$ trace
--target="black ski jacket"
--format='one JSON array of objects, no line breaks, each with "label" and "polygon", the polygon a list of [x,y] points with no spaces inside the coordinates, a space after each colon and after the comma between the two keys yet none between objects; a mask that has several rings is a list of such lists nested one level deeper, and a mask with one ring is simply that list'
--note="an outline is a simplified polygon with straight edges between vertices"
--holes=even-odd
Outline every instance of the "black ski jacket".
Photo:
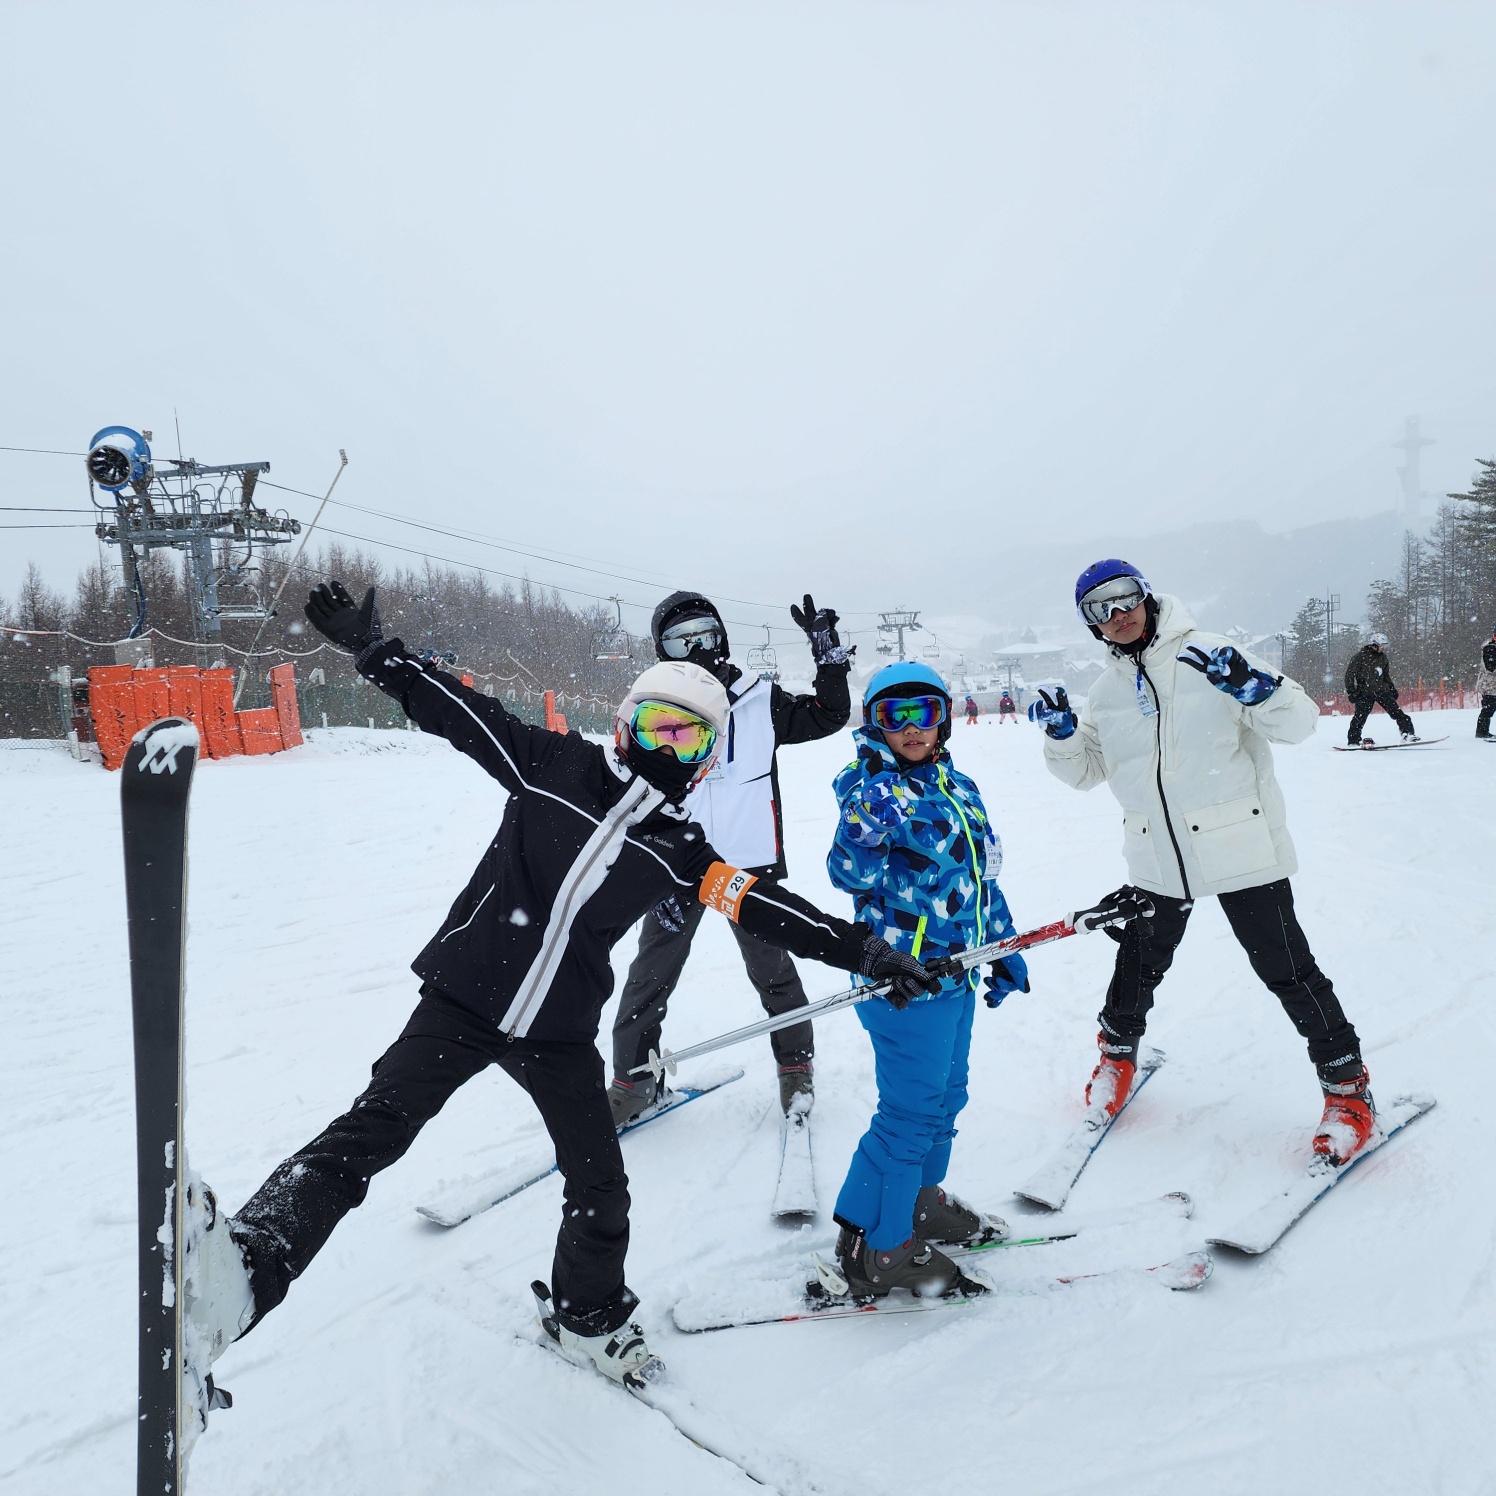
[{"label": "black ski jacket", "polygon": [[1371,699],[1389,695],[1396,696],[1397,689],[1391,677],[1390,660],[1385,652],[1367,644],[1353,656],[1346,670],[1344,680],[1347,696],[1353,701]]},{"label": "black ski jacket", "polygon": [[780,885],[723,864],[688,814],[620,762],[613,749],[522,723],[499,703],[414,657],[397,638],[375,647],[359,660],[360,672],[398,702],[420,729],[443,737],[482,766],[510,792],[497,834],[437,933],[411,964],[418,977],[508,1033],[537,1040],[593,1041],[601,1009],[613,991],[610,949],[639,918],[670,894],[696,898],[772,944],[851,972],[859,967],[866,929],[822,912]]}]

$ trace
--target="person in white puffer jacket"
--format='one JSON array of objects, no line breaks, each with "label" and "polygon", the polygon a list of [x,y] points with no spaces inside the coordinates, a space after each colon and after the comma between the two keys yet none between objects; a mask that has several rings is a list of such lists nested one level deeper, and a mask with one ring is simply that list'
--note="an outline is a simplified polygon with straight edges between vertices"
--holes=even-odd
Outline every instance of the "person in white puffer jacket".
[{"label": "person in white puffer jacket", "polygon": [[1087,568],[1076,584],[1077,610],[1094,635],[1108,643],[1111,658],[1077,714],[1062,689],[1041,691],[1028,716],[1046,728],[1045,757],[1051,773],[1078,790],[1108,783],[1123,809],[1123,842],[1131,884],[1153,895],[1154,916],[1127,924],[1100,1018],[1101,1059],[1086,1090],[1086,1103],[1115,1115],[1127,1098],[1155,990],[1171,964],[1195,900],[1215,895],[1257,975],[1276,995],[1308,1047],[1326,1100],[1313,1151],[1338,1164],[1353,1156],[1374,1133],[1375,1113],[1357,1034],[1315,959],[1296,917],[1289,878],[1298,868],[1283,797],[1274,776],[1271,743],[1300,743],[1314,732],[1319,709],[1299,686],[1238,649],[1225,637],[1200,631],[1179,599],[1154,595],[1139,570],[1125,562],[1110,559]]}]

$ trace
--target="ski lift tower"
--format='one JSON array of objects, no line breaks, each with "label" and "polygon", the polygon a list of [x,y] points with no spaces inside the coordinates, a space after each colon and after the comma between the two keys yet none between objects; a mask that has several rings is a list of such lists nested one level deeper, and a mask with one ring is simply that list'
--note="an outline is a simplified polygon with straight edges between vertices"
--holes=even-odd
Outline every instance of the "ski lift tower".
[{"label": "ski lift tower", "polygon": [[[98,538],[120,547],[125,583],[137,600],[137,616],[128,637],[139,638],[148,626],[148,601],[140,568],[140,556],[158,548],[183,551],[194,641],[206,651],[222,644],[222,620],[266,620],[273,615],[261,592],[257,553],[270,546],[289,543],[302,526],[283,511],[270,513],[253,502],[259,474],[269,471],[269,462],[206,465],[190,459],[154,462],[149,445],[150,433],[114,425],[101,430],[90,440],[86,463],[92,501],[104,517],[95,527]],[[96,488],[111,496],[112,510],[96,496]]]},{"label": "ski lift tower", "polygon": [[893,653],[893,637],[897,638],[897,656],[900,661],[906,660],[905,633],[921,630],[918,620],[918,610],[897,609],[881,613],[878,629],[880,636],[878,652],[884,654]]}]

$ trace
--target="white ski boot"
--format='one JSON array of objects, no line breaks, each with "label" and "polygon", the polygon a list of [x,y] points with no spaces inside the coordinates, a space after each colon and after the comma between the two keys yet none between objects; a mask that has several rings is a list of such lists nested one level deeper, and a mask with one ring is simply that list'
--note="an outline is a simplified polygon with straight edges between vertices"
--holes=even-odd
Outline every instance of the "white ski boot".
[{"label": "white ski boot", "polygon": [[567,1359],[579,1365],[594,1367],[607,1377],[634,1391],[642,1390],[647,1382],[657,1379],[664,1371],[664,1363],[650,1353],[642,1331],[637,1322],[629,1321],[613,1330],[594,1336],[582,1335],[560,1324],[555,1314],[548,1285],[536,1279],[531,1285],[537,1304],[539,1325],[549,1339]]},{"label": "white ski boot", "polygon": [[183,1311],[183,1434],[184,1456],[206,1426],[209,1411],[232,1406],[232,1396],[214,1385],[209,1367],[254,1319],[254,1303],[248,1267],[228,1228],[228,1219],[217,1210],[215,1194],[194,1175],[188,1175],[183,1206]]}]

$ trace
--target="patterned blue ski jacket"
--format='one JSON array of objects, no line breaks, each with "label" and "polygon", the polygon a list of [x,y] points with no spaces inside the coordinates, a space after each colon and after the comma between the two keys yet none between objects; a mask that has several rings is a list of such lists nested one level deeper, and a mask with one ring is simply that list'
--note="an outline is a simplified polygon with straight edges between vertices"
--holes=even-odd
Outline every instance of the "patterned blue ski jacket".
[{"label": "patterned blue ski jacket", "polygon": [[[975,782],[955,769],[944,746],[930,762],[902,766],[877,730],[864,727],[854,733],[858,756],[833,782],[841,813],[826,869],[835,886],[853,895],[856,921],[869,926],[893,947],[925,960],[1000,939],[1015,932],[1007,902],[997,882],[1002,860],[1001,842],[992,827]],[[940,991],[915,1001],[949,997],[979,986],[983,969],[946,980]]]}]

